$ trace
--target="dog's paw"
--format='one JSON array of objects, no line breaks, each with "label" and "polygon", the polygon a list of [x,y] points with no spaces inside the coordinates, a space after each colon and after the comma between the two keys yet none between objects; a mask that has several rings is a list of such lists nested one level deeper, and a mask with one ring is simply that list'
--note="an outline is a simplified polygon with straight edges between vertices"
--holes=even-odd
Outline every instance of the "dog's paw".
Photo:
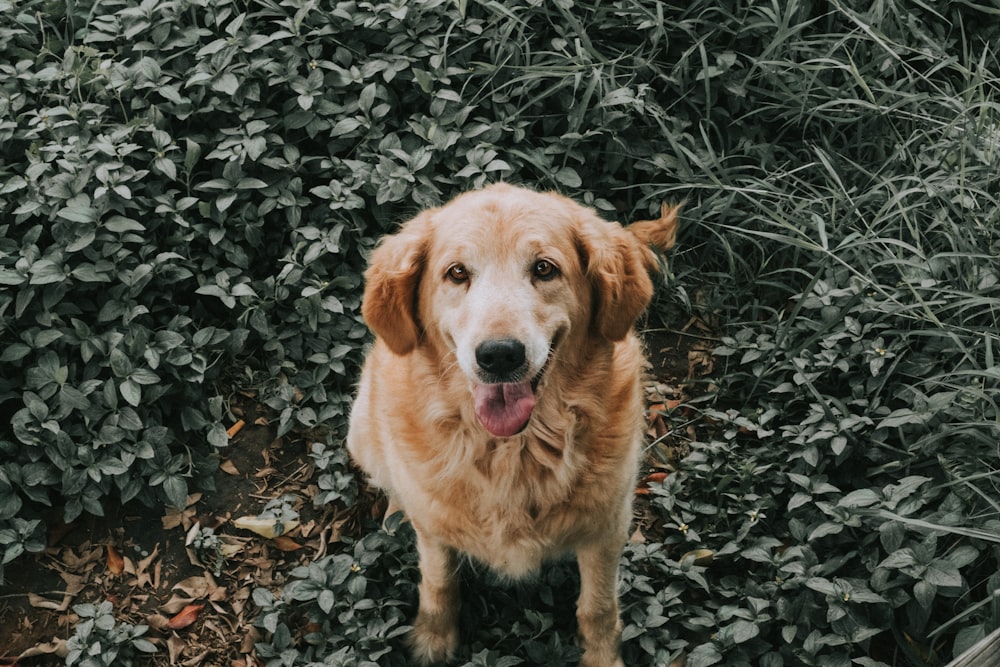
[{"label": "dog's paw", "polygon": [[619,653],[615,651],[612,653],[599,653],[592,650],[588,650],[583,655],[579,663],[579,667],[624,667],[624,663]]},{"label": "dog's paw", "polygon": [[416,664],[426,667],[446,663],[452,658],[458,646],[458,627],[452,618],[419,614],[408,637],[411,654]]},{"label": "dog's paw", "polygon": [[584,654],[579,663],[579,667],[624,667],[624,663],[620,656],[608,657],[598,656],[591,652]]}]

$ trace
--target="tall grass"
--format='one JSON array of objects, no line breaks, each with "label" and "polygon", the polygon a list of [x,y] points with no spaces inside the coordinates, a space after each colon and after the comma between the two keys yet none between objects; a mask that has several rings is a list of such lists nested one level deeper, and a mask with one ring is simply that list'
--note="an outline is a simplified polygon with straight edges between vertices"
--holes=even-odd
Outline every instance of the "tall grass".
[{"label": "tall grass", "polygon": [[[787,621],[785,637],[830,639],[824,652],[806,644],[792,653],[809,665],[822,654],[840,664],[859,653],[893,664],[938,664],[999,624],[986,603],[999,584],[994,543],[1000,538],[999,377],[996,367],[1000,321],[1000,155],[996,23],[971,8],[884,3],[752,4],[745,7],[732,43],[758,47],[751,52],[734,49],[740,70],[729,69],[730,87],[744,92],[727,134],[707,106],[702,114],[704,149],[685,153],[699,235],[704,241],[681,256],[697,265],[717,267],[726,280],[717,287],[714,307],[726,309],[733,329],[719,350],[730,359],[714,415],[743,426],[715,444],[696,443],[682,492],[701,485],[718,489],[719,471],[759,468],[759,481],[751,484],[758,504],[771,510],[765,532],[782,542],[770,555],[789,600],[823,592],[829,624]],[[861,585],[880,602],[849,607],[850,594],[806,576],[797,594],[779,555],[798,548],[831,571],[818,579]],[[857,647],[841,652],[834,637]]]},{"label": "tall grass", "polygon": [[[716,390],[691,405],[705,420],[690,442],[691,454],[653,496],[651,540],[629,546],[622,581],[627,663],[663,665],[684,654],[690,667],[705,665],[940,665],[999,624],[989,600],[1000,587],[1000,411],[1000,319],[1000,105],[1000,69],[995,50],[1000,32],[996,11],[975,3],[752,1],[664,3],[620,2],[459,2],[448,54],[456,89],[478,134],[515,178],[568,191],[610,213],[639,218],[663,201],[686,199],[685,228],[657,309],[666,322],[687,320],[693,310],[720,324]],[[469,665],[572,661],[560,599],[574,595],[562,569],[541,579],[542,601],[512,603],[505,594],[471,590],[466,626]],[[511,631],[481,623],[485,610]]]}]

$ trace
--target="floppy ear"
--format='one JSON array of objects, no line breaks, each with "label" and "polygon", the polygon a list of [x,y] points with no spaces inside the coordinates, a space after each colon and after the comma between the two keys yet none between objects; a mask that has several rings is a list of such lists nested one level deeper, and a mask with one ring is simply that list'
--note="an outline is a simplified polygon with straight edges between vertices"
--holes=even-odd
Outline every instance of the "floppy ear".
[{"label": "floppy ear", "polygon": [[653,285],[648,273],[656,264],[655,257],[650,249],[639,242],[635,236],[628,233],[617,224],[595,219],[587,224],[581,236],[581,252],[586,274],[592,286],[593,300],[592,325],[601,336],[610,341],[620,341],[630,332],[635,322],[645,309],[653,296]]},{"label": "floppy ear", "polygon": [[616,223],[606,222],[594,216],[584,222],[581,243],[585,269],[593,287],[594,299],[593,323],[599,334],[611,341],[621,340],[627,335],[652,298],[653,286],[648,273],[657,272],[660,267],[650,246],[663,251],[674,245],[679,224],[678,215],[681,206],[671,206],[665,203],[661,206],[661,217],[655,220],[640,221],[623,228]]},{"label": "floppy ear", "polygon": [[418,318],[417,305],[418,288],[427,254],[429,213],[425,212],[405,223],[397,234],[386,236],[372,254],[365,275],[366,282],[362,305],[362,316],[373,331],[395,354],[404,355],[415,349],[422,334],[422,328]]}]

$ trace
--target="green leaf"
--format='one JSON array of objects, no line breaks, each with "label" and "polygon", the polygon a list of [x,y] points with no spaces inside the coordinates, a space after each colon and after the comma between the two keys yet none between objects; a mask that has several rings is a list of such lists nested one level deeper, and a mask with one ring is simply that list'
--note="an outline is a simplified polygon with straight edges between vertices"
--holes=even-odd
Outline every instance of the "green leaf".
[{"label": "green leaf", "polygon": [[10,362],[22,360],[33,349],[29,346],[22,343],[18,343],[11,343],[0,352],[0,362]]},{"label": "green leaf", "polygon": [[945,559],[936,559],[924,570],[924,577],[925,581],[938,587],[960,587],[962,584],[962,577],[956,565]]},{"label": "green leaf", "polygon": [[231,96],[235,94],[239,88],[239,81],[235,75],[230,72],[225,72],[216,78],[212,84],[212,89],[218,92]]},{"label": "green leaf", "polygon": [[131,379],[127,379],[119,385],[119,387],[122,397],[128,404],[134,407],[139,406],[142,401],[142,391],[140,385]]},{"label": "green leaf", "polygon": [[894,552],[878,564],[878,567],[882,567],[895,569],[899,569],[912,566],[916,564],[916,560],[913,551],[907,547]]},{"label": "green leaf", "polygon": [[64,385],[60,387],[58,398],[60,406],[76,410],[87,410],[91,405],[85,394],[78,389],[69,385]]},{"label": "green leaf", "polygon": [[122,378],[129,376],[133,370],[133,366],[131,361],[125,353],[120,348],[116,347],[111,350],[109,357],[110,366],[115,376]]},{"label": "green leaf", "polygon": [[860,489],[849,493],[838,500],[837,505],[840,507],[868,507],[881,501],[880,495],[872,489]]},{"label": "green leaf", "polygon": [[24,283],[28,279],[21,272],[6,268],[0,268],[0,285],[16,286]]},{"label": "green leaf", "polygon": [[71,222],[84,223],[93,223],[97,221],[99,216],[97,210],[89,206],[77,205],[70,205],[57,211],[57,216]]},{"label": "green leaf", "polygon": [[885,418],[878,422],[877,428],[894,428],[910,424],[921,424],[925,422],[926,416],[907,408],[901,408],[892,412]]},{"label": "green leaf", "polygon": [[29,271],[31,275],[29,283],[33,285],[40,285],[56,283],[64,281],[68,276],[63,265],[48,259],[41,259],[31,265]]},{"label": "green leaf", "polygon": [[[581,187],[583,182],[578,172],[574,169],[570,167],[562,167],[555,172],[553,176],[558,183],[565,187],[575,189]],[[503,168],[509,168],[508,165]]]},{"label": "green leaf", "polygon": [[187,494],[187,485],[183,478],[177,475],[172,475],[167,477],[163,480],[162,485],[165,494],[169,505],[175,508],[182,509],[186,506]]},{"label": "green leaf", "polygon": [[130,232],[143,232],[146,228],[138,221],[118,215],[110,217],[104,224],[104,227],[110,231],[120,234]]},{"label": "green leaf", "polygon": [[214,423],[208,433],[207,439],[210,445],[217,448],[221,448],[226,447],[230,444],[228,434],[225,427],[219,423]]}]

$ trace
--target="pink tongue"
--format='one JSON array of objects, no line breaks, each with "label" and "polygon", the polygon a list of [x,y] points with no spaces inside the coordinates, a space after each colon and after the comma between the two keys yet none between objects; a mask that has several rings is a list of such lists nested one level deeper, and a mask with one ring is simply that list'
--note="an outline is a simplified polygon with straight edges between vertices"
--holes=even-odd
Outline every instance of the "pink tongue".
[{"label": "pink tongue", "polygon": [[499,437],[510,437],[521,431],[530,417],[535,405],[535,399],[530,381],[519,383],[487,384],[476,384],[474,390],[475,412],[482,425],[493,435]]}]

